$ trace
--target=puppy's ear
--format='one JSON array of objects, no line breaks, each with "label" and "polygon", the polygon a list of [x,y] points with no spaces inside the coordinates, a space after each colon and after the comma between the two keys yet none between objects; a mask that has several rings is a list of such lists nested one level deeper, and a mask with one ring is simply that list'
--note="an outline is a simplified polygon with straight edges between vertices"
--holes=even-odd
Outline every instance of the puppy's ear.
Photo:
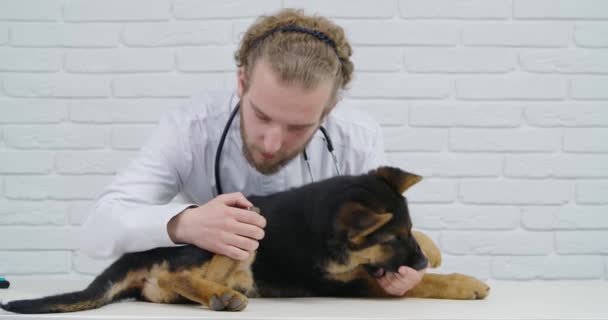
[{"label": "puppy's ear", "polygon": [[342,207],[338,221],[338,230],[345,232],[350,243],[356,246],[362,245],[365,241],[366,237],[382,227],[392,219],[393,215],[392,213],[378,213],[366,208],[359,204],[355,203],[351,203]]},{"label": "puppy's ear", "polygon": [[418,175],[404,171],[398,168],[390,167],[386,166],[382,166],[377,169],[370,171],[370,174],[376,175],[384,180],[396,190],[400,193],[403,193],[407,190],[412,186],[422,180],[422,177]]}]

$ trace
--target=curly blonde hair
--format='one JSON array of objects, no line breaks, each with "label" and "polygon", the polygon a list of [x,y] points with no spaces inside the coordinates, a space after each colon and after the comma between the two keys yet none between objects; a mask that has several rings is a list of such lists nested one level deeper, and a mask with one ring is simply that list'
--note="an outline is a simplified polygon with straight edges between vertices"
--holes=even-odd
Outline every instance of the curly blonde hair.
[{"label": "curly blonde hair", "polygon": [[[243,68],[248,79],[251,79],[251,73],[257,61],[262,60],[270,64],[272,70],[276,72],[282,82],[288,85],[298,84],[307,89],[315,88],[321,81],[328,79],[333,81],[332,102],[337,102],[339,90],[344,90],[352,78],[354,66],[350,59],[352,52],[351,46],[347,40],[343,29],[331,21],[323,17],[305,15],[303,10],[291,9],[283,9],[274,15],[262,16],[245,32],[235,56],[237,66]],[[302,28],[313,32],[275,32],[283,27]],[[246,90],[249,84],[245,85]]]}]

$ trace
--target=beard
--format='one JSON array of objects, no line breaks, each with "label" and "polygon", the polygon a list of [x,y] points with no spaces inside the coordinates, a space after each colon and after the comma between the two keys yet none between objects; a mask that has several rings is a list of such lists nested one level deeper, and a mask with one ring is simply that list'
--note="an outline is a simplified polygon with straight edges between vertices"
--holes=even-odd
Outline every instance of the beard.
[{"label": "beard", "polygon": [[284,150],[280,150],[275,154],[274,159],[264,162],[258,163],[253,156],[254,151],[262,152],[254,144],[250,144],[246,133],[242,113],[240,119],[240,131],[242,142],[242,152],[249,164],[259,172],[264,175],[271,175],[276,173],[290,162],[304,150],[315,134],[311,134],[311,135],[304,144],[290,152]]}]

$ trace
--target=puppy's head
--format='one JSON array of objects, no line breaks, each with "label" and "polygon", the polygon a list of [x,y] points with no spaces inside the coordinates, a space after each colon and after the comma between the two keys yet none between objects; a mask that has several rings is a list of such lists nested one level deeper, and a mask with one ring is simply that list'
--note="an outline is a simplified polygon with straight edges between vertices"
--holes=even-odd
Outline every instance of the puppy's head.
[{"label": "puppy's head", "polygon": [[364,175],[354,177],[344,183],[341,194],[336,195],[337,210],[332,241],[334,254],[326,268],[327,273],[338,275],[362,268],[374,277],[382,277],[386,271],[396,272],[399,267],[403,265],[419,270],[425,268],[428,262],[411,232],[412,226],[406,199],[402,194],[410,187],[421,180],[420,176],[393,167],[381,167]]}]

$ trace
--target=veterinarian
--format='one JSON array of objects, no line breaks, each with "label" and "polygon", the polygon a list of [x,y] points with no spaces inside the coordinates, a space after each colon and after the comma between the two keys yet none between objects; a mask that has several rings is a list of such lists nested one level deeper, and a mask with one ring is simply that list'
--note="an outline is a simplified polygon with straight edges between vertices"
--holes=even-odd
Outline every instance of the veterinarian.
[{"label": "veterinarian", "polygon": [[[82,250],[90,256],[104,258],[161,247],[189,244],[237,259],[246,259],[258,246],[258,241],[264,237],[265,219],[245,208],[252,206],[245,195],[265,195],[342,174],[360,174],[386,163],[381,128],[366,118],[336,106],[353,73],[352,50],[341,27],[322,17],[308,16],[300,11],[285,9],[274,15],[261,17],[246,32],[235,55],[237,68],[237,91],[204,93],[194,97],[186,104],[162,117],[157,129],[127,168],[118,174],[96,201],[82,228]],[[420,281],[424,273],[402,266],[397,273],[388,273],[377,281],[389,294],[402,295]],[[188,203],[179,204],[170,201],[178,194]]]}]

